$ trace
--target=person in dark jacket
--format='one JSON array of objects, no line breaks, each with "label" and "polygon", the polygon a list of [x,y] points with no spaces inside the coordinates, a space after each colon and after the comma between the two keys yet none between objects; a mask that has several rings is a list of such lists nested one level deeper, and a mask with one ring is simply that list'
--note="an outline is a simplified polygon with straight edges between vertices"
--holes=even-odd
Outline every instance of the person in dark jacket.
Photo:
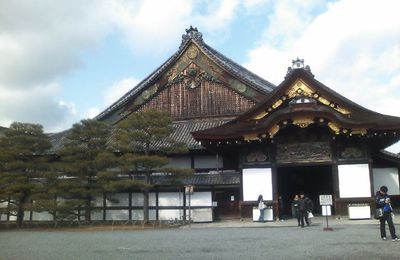
[{"label": "person in dark jacket", "polygon": [[299,207],[299,201],[300,199],[298,195],[295,195],[294,199],[292,201],[291,206],[292,212],[292,216],[297,219],[298,223],[298,226],[301,226],[301,215]]},{"label": "person in dark jacket", "polygon": [[380,221],[380,230],[381,238],[386,241],[386,231],[385,224],[387,221],[389,228],[389,229],[391,236],[393,242],[399,241],[399,240],[396,234],[394,224],[393,225],[392,212],[393,210],[391,206],[390,199],[390,198],[387,193],[389,189],[385,186],[381,186],[379,191],[377,191],[376,196],[376,207],[378,208],[382,208],[383,210],[383,216],[379,219]]},{"label": "person in dark jacket", "polygon": [[313,202],[307,197],[306,197],[304,193],[300,193],[299,207],[301,218],[301,225],[302,229],[304,226],[304,222],[306,222],[307,226],[310,226],[310,222],[308,218],[309,211],[310,212],[312,212],[313,208]]}]

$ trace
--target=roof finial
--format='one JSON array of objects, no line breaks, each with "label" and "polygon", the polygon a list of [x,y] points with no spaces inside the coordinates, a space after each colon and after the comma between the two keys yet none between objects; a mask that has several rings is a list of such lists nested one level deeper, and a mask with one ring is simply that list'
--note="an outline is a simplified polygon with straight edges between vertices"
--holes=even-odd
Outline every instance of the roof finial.
[{"label": "roof finial", "polygon": [[285,77],[286,79],[288,75],[290,75],[294,70],[301,69],[302,69],[308,72],[313,77],[315,76],[312,73],[309,65],[304,66],[304,59],[300,59],[298,56],[295,60],[292,60],[292,66],[290,67],[288,67],[287,73]]},{"label": "roof finial", "polygon": [[292,69],[297,69],[304,68],[304,59],[299,59],[299,58],[298,56],[296,60],[292,60]]},{"label": "roof finial", "polygon": [[186,34],[183,34],[182,37],[182,42],[180,47],[184,46],[184,45],[188,40],[192,39],[199,42],[203,42],[202,35],[202,33],[198,31],[197,27],[193,27],[191,24],[189,28],[185,30],[186,32]]}]

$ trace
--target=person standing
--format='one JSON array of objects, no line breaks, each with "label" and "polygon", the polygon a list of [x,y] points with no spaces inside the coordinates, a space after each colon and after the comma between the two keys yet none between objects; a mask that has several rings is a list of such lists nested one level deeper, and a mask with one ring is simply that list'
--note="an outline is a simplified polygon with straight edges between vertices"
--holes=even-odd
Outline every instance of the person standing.
[{"label": "person standing", "polygon": [[390,234],[393,242],[399,241],[399,240],[396,234],[394,224],[393,225],[392,212],[393,210],[391,206],[390,199],[390,198],[387,193],[389,189],[385,186],[381,186],[379,191],[377,191],[376,196],[376,207],[378,208],[382,208],[383,210],[383,216],[379,219],[380,221],[380,230],[381,238],[386,241],[386,231],[385,224],[387,221],[389,228]]},{"label": "person standing", "polygon": [[264,222],[264,212],[266,207],[263,200],[263,196],[260,194],[258,198],[258,208],[260,212],[259,220],[257,221],[261,222]]},{"label": "person standing", "polygon": [[313,208],[313,204],[311,200],[307,197],[306,197],[304,193],[300,193],[299,207],[301,218],[301,225],[302,229],[304,226],[304,222],[308,225],[306,226],[310,226],[310,222],[308,218],[309,211],[310,212],[312,212]]},{"label": "person standing", "polygon": [[298,225],[299,226],[301,226],[301,216],[299,206],[299,195],[298,197],[297,193],[292,201],[291,206],[292,212],[292,216],[297,219]]}]

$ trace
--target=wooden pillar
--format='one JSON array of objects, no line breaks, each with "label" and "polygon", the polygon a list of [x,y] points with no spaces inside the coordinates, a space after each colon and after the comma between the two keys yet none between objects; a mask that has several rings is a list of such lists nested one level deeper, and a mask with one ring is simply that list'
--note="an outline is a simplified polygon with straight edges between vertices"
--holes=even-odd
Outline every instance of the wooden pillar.
[{"label": "wooden pillar", "polygon": [[159,221],[159,192],[158,187],[156,187],[155,192],[156,208],[156,221]]},{"label": "wooden pillar", "polygon": [[128,195],[128,207],[129,221],[132,221],[132,192],[133,191],[129,190]]},{"label": "wooden pillar", "polygon": [[107,220],[106,219],[106,195],[107,194],[103,193],[103,221]]}]

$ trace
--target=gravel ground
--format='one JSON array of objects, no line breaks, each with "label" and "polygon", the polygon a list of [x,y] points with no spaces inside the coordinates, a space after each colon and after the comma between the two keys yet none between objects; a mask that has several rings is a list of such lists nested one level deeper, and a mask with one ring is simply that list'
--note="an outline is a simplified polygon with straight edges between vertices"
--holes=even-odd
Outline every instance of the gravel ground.
[{"label": "gravel ground", "polygon": [[302,228],[295,226],[287,226],[273,227],[269,226],[200,228],[186,228],[153,230],[115,231],[80,231],[76,232],[60,231],[6,231],[0,232],[0,259],[145,259],[306,259],[400,259],[400,242],[382,241],[379,234],[379,226],[375,224],[355,225],[340,225],[334,226],[334,231],[323,231],[323,225],[317,223],[310,227]]}]

